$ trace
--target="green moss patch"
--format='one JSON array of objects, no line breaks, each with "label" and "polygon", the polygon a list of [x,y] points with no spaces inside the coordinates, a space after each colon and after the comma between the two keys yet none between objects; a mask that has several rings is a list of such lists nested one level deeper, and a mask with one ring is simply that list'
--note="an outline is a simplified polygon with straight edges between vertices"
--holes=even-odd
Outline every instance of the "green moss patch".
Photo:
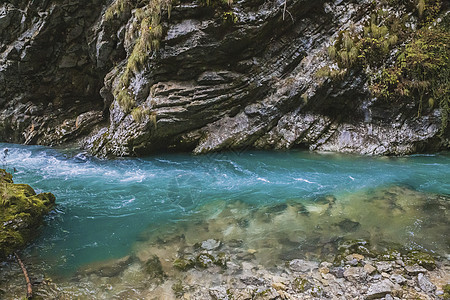
[{"label": "green moss patch", "polygon": [[51,210],[55,202],[55,196],[50,193],[46,193],[36,194],[33,188],[26,184],[13,184],[12,175],[1,168],[0,170],[0,259],[4,258],[15,250],[26,245],[33,236],[36,230],[41,224],[43,220],[43,216]]}]

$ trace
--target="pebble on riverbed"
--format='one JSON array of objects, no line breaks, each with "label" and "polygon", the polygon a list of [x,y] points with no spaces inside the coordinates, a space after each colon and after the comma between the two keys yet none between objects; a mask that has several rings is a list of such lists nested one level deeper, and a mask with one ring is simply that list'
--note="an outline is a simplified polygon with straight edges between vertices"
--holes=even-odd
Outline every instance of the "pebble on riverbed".
[{"label": "pebble on riverbed", "polygon": [[[165,299],[267,299],[385,299],[444,299],[450,266],[445,262],[436,261],[435,269],[429,271],[419,265],[403,266],[407,256],[398,255],[395,261],[385,261],[386,253],[364,256],[357,253],[347,254],[347,262],[337,265],[324,261],[320,262],[298,258],[274,268],[268,268],[258,264],[257,259],[243,260],[239,253],[252,253],[256,250],[239,250],[219,240],[206,240],[198,245],[214,245],[214,247],[186,247],[183,251],[188,251],[175,260],[167,262],[160,257],[152,256],[139,267],[137,258],[127,257],[117,260],[117,265],[122,267],[115,269],[121,273],[122,282],[128,282],[134,278],[144,282],[140,290],[136,289],[120,293],[121,297],[134,298]],[[85,273],[93,283],[104,285],[109,273],[104,272],[115,263],[112,261],[96,266],[104,270],[96,272],[92,267]],[[362,241],[356,241],[343,241],[344,249],[357,249]],[[358,262],[357,267],[351,263],[355,258]],[[142,275],[142,267],[148,275]],[[371,245],[364,243],[368,250]]]}]

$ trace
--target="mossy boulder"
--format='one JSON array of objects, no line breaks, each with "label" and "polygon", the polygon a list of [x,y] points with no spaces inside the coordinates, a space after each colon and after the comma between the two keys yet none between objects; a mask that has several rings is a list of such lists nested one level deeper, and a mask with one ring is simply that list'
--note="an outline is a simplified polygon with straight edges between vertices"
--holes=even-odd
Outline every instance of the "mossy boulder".
[{"label": "mossy boulder", "polygon": [[0,169],[0,261],[17,249],[23,247],[34,237],[36,230],[42,223],[44,215],[48,213],[53,207],[55,203],[55,196],[50,193],[46,193],[36,194],[33,188],[26,184],[13,184],[12,175],[3,169]]}]

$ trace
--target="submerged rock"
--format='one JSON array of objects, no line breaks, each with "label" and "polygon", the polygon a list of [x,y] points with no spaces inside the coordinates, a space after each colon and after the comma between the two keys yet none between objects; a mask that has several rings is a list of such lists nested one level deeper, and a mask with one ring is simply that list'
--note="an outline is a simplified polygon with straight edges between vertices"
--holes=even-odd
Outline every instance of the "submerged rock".
[{"label": "submerged rock", "polygon": [[151,278],[161,280],[162,282],[166,276],[166,275],[163,270],[161,262],[158,256],[155,255],[149,259],[145,262],[144,269],[145,267],[145,272],[150,275]]},{"label": "submerged rock", "polygon": [[0,261],[8,255],[12,253],[13,251],[23,247],[33,239],[36,232],[43,221],[43,217],[52,209],[55,203],[55,196],[50,193],[46,193],[36,194],[32,187],[26,184],[13,184],[12,175],[3,169],[0,169],[0,222],[1,226],[0,231]]},{"label": "submerged rock", "polygon": [[195,259],[182,258],[178,258],[173,262],[173,266],[178,269],[182,271],[185,271],[189,269],[194,267],[196,262],[195,263]]},{"label": "submerged rock", "polygon": [[121,273],[133,262],[134,258],[130,255],[117,259],[112,259],[104,261],[96,262],[85,266],[79,269],[77,273],[81,276],[89,275],[94,274],[101,277],[113,277],[117,276]]},{"label": "submerged rock", "polygon": [[202,248],[206,250],[215,250],[220,247],[221,243],[222,242],[213,239],[209,239],[207,240],[202,242],[201,247]]}]

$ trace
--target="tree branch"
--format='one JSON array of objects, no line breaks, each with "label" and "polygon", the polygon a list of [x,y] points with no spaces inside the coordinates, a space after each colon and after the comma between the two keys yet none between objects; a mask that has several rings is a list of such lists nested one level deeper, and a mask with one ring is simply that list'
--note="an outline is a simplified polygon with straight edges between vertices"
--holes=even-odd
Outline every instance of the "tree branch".
[{"label": "tree branch", "polygon": [[32,298],[32,285],[28,275],[28,273],[25,267],[25,266],[21,260],[16,252],[14,252],[14,256],[15,256],[23,272],[24,276],[26,280],[27,286],[27,298],[30,299]]}]

